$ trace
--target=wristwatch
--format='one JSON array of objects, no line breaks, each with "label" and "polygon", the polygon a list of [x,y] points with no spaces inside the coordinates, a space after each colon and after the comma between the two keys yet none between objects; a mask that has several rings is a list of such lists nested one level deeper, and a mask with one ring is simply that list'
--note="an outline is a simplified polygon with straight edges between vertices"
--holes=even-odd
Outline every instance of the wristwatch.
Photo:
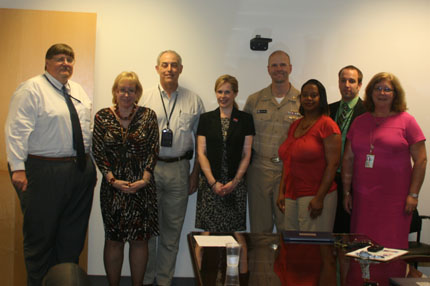
[{"label": "wristwatch", "polygon": [[409,193],[409,196],[414,197],[412,198],[418,199],[419,195],[420,194],[414,193]]}]

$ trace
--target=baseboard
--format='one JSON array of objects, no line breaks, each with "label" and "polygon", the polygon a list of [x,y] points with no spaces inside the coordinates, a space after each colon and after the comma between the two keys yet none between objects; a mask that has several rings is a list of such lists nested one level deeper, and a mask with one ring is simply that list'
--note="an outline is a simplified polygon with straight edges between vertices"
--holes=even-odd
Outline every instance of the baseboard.
[{"label": "baseboard", "polygon": [[[172,282],[172,286],[192,286],[196,285],[193,277],[174,277]],[[108,282],[106,276],[100,275],[89,275],[90,283],[91,286],[108,286]],[[121,276],[120,286],[127,286],[131,285],[131,278],[128,276]]]}]

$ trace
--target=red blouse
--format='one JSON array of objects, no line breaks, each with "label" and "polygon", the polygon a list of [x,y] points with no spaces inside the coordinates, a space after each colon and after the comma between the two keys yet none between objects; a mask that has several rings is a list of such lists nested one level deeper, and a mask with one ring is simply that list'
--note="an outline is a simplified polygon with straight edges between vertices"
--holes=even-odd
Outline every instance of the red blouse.
[{"label": "red blouse", "polygon": [[[284,170],[285,188],[284,192],[285,198],[294,199],[305,196],[312,196],[316,195],[323,177],[326,166],[326,162],[323,141],[323,139],[333,134],[340,134],[340,131],[336,123],[328,116],[322,115],[315,123],[303,136],[296,138],[294,136],[295,131],[302,119],[295,120],[289,129],[287,138],[279,148],[279,155],[283,162]],[[329,192],[336,190],[337,186],[334,180],[331,186]]]}]

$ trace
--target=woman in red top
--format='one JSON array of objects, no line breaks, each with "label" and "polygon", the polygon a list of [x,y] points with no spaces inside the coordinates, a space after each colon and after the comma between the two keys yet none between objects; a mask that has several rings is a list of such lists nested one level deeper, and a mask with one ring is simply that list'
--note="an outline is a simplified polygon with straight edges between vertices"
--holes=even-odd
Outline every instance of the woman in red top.
[{"label": "woman in red top", "polygon": [[341,140],[340,131],[336,123],[328,116],[329,112],[325,87],[318,81],[312,78],[302,86],[300,97],[300,113],[304,116],[292,124],[288,132],[288,136],[279,149],[279,155],[283,162],[283,173],[280,186],[277,204],[280,209],[285,215],[285,230],[313,231],[332,231],[336,210],[337,198],[336,185],[334,181],[335,174],[339,164],[341,151]]}]

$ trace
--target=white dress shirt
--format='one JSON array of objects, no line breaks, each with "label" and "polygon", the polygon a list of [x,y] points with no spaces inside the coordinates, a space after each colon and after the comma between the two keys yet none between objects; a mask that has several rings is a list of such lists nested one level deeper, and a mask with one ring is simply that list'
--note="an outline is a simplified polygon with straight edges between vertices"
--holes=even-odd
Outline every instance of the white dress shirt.
[{"label": "white dress shirt", "polygon": [[[5,130],[7,157],[9,163],[12,171],[19,170],[25,170],[25,163],[28,154],[50,157],[61,157],[76,156],[76,152],[73,148],[72,128],[69,110],[64,97],[61,91],[62,84],[46,72],[45,75],[40,75],[32,78],[20,84],[20,85],[14,93],[11,100]],[[91,101],[81,86],[74,82],[69,80],[66,86],[79,117],[84,140],[85,152],[89,153],[91,142]]]},{"label": "white dress shirt", "polygon": [[[159,157],[178,157],[183,155],[190,150],[194,150],[194,143],[193,138],[197,131],[198,122],[200,115],[205,112],[204,106],[200,97],[193,92],[185,88],[180,87],[172,94],[170,100],[167,94],[160,85],[144,92],[141,101],[142,105],[155,111],[157,117],[160,135],[160,148]],[[169,116],[174,105],[175,104],[171,118],[169,127],[173,132],[173,138],[172,147],[165,147],[161,146],[161,133],[163,129],[167,128],[167,120],[166,111]],[[160,90],[163,97],[166,113],[164,110],[160,94]]]}]

